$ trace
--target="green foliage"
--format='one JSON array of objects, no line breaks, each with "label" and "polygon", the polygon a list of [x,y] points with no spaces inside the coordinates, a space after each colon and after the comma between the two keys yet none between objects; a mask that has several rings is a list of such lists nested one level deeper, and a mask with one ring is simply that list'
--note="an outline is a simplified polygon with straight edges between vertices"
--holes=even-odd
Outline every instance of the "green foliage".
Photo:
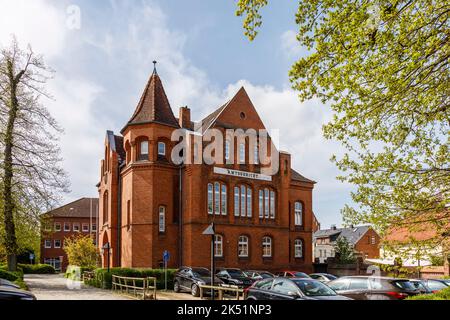
[{"label": "green foliage", "polygon": [[77,266],[69,265],[66,270],[64,277],[72,280],[81,281],[83,273],[86,271],[93,271],[94,269],[95,268],[85,267],[81,267]]},{"label": "green foliage", "polygon": [[[106,269],[99,268],[94,271],[95,275],[94,280],[88,281],[87,280],[86,284],[101,288],[111,289],[112,285],[112,275],[122,276],[127,277],[157,277],[157,288],[162,290],[165,286],[165,275],[163,269],[142,269],[120,268],[111,268],[109,273]],[[173,280],[176,269],[167,269],[168,290],[173,288]]]},{"label": "green foliage", "polygon": [[356,262],[356,258],[355,258],[353,246],[351,245],[345,237],[338,237],[338,238],[335,243],[334,247],[336,262],[340,264],[349,264],[354,263]]},{"label": "green foliage", "polygon": [[[290,79],[301,100],[317,98],[332,108],[333,118],[323,129],[326,138],[339,141],[347,151],[342,157],[333,156],[333,160],[343,174],[338,179],[356,185],[356,191],[351,194],[356,206],[346,206],[343,210],[345,223],[372,223],[381,233],[393,225],[412,227],[428,222],[436,232],[435,245],[449,246],[449,234],[448,229],[449,215],[444,208],[450,201],[450,134],[450,92],[448,82],[450,71],[448,65],[450,48],[449,33],[449,15],[447,2],[437,1],[398,1],[300,0],[296,17],[299,45],[307,49],[309,53],[298,60],[290,70]],[[266,1],[238,1],[238,14],[245,14],[244,27],[249,38],[253,39],[261,19],[258,12]],[[419,213],[423,213],[422,219],[416,219]]]},{"label": "green foliage", "polygon": [[17,281],[15,280],[20,279],[19,274],[17,272],[13,272],[7,271],[3,269],[0,269],[0,278],[10,281]]},{"label": "green foliage", "polygon": [[444,255],[434,255],[430,256],[430,262],[431,262],[433,266],[443,266],[444,264]]},{"label": "green foliage", "polygon": [[32,264],[34,265],[26,264],[19,264],[19,267],[22,268],[24,274],[53,274],[56,272],[53,266],[45,264]]},{"label": "green foliage", "polygon": [[266,0],[239,0],[238,5],[238,9],[235,14],[240,17],[245,16],[243,25],[245,30],[244,34],[248,37],[251,41],[254,40],[257,34],[257,30],[262,24],[262,17],[260,14],[260,9],[267,5],[268,1]]},{"label": "green foliage", "polygon": [[68,259],[70,265],[79,266],[85,268],[89,268],[93,269],[98,266],[99,257],[99,253],[98,249],[94,244],[92,238],[89,236],[80,236],[76,237],[66,238],[64,244],[64,251],[66,252]]},{"label": "green foliage", "polygon": [[450,287],[448,287],[444,289],[437,292],[438,293],[419,295],[407,298],[407,300],[450,300]]}]

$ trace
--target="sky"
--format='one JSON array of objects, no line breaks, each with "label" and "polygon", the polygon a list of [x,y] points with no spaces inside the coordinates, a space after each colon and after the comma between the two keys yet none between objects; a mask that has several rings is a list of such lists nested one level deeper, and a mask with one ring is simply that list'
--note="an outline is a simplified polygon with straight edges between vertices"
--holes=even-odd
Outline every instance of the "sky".
[{"label": "sky", "polygon": [[305,53],[296,39],[295,11],[297,2],[290,0],[274,0],[263,11],[263,26],[257,38],[251,43],[243,34],[242,19],[235,15],[237,1],[229,0],[152,1],[138,0],[104,0],[100,1],[80,0],[0,0],[0,47],[8,45],[13,33],[23,49],[30,43],[34,52],[44,55],[45,62],[56,71],[54,77],[46,86],[55,99],[42,101],[65,130],[60,140],[64,169],[68,172],[72,191],[64,197],[65,203],[83,197],[98,197],[96,186],[100,178],[100,162],[106,130],[120,131],[133,112],[153,68],[152,60],[158,60],[157,68],[175,115],[179,107],[187,105],[191,109],[193,120],[199,120],[231,98],[240,87],[244,86],[267,128],[280,130],[280,149],[292,153],[292,167],[305,176],[316,181],[313,197],[313,209],[324,229],[333,224],[342,225],[340,210],[349,201],[352,187],[334,179],[340,173],[330,160],[332,154],[342,154],[342,148],[335,142],[322,138],[322,127],[331,117],[330,108],[315,100],[300,102],[290,85],[288,75],[291,65]]}]

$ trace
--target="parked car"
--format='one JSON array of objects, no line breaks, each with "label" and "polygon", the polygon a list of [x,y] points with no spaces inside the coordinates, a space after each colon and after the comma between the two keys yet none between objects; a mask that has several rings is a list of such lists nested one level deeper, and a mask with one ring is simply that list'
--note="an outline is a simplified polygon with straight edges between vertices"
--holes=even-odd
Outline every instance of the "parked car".
[{"label": "parked car", "polygon": [[242,288],[246,288],[252,285],[255,281],[251,278],[247,276],[244,272],[239,269],[235,268],[225,268],[223,269],[219,269],[219,270],[216,274],[216,276],[226,284],[231,285],[235,285]]},{"label": "parked car", "polygon": [[326,273],[315,273],[308,275],[313,279],[320,281],[324,283],[328,283],[329,282],[337,279],[338,277],[334,275]]},{"label": "parked car", "polygon": [[348,276],[339,278],[328,283],[327,285],[338,293],[356,300],[402,300],[410,296],[419,294],[421,292],[407,279],[401,279],[385,277],[363,276]]},{"label": "parked car", "polygon": [[275,275],[278,277],[284,277],[305,278],[310,278],[310,276],[303,272],[295,271],[280,271],[282,272],[277,272]]},{"label": "parked car", "polygon": [[243,272],[250,278],[255,281],[264,279],[271,278],[275,277],[275,275],[267,271],[249,270],[244,270]]},{"label": "parked car", "polygon": [[321,282],[317,280],[304,278],[288,278],[279,277],[261,280],[255,283],[245,291],[246,299],[249,300],[353,300],[351,299],[337,294],[337,293]]},{"label": "parked car", "polygon": [[410,281],[414,286],[420,293],[421,294],[430,294],[434,292],[428,287],[427,282],[422,279],[410,279]]},{"label": "parked car", "polygon": [[36,297],[31,293],[27,291],[19,289],[9,286],[0,286],[0,300],[36,300]]},{"label": "parked car", "polygon": [[[200,294],[200,285],[207,285],[211,284],[211,273],[208,269],[204,268],[196,267],[182,267],[178,269],[174,276],[174,291],[177,292],[185,291],[190,292],[193,296],[198,297]],[[214,285],[220,285],[224,283],[218,277],[214,277]],[[210,290],[205,290],[205,293],[209,294]]]},{"label": "parked car", "polygon": [[12,287],[18,289],[20,289],[20,287],[12,282],[4,279],[0,278],[0,286]]},{"label": "parked car", "polygon": [[424,279],[422,280],[430,290],[434,293],[443,289],[450,286],[450,284],[447,279]]}]

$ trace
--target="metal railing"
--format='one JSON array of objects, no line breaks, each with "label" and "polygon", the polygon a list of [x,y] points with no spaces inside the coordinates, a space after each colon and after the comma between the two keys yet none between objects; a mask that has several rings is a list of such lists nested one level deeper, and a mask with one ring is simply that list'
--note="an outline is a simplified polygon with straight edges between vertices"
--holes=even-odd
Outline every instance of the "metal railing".
[{"label": "metal railing", "polygon": [[243,289],[236,286],[224,284],[220,286],[202,285],[199,286],[200,290],[200,298],[203,299],[204,297],[204,290],[206,289],[213,290],[213,291],[218,293],[218,300],[224,300],[225,294],[226,293],[232,293],[231,296],[235,298],[237,300],[244,300],[244,291]]},{"label": "metal railing", "polygon": [[118,291],[122,294],[130,295],[137,298],[141,298],[144,300],[151,299],[156,300],[156,277],[137,278],[139,277],[127,277],[112,275],[112,291]]}]

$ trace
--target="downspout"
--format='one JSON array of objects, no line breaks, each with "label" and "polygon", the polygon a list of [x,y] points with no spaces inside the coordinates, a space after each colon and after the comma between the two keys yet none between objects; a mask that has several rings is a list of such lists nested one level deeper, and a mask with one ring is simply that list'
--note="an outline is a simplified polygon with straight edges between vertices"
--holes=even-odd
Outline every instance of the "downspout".
[{"label": "downspout", "polygon": [[117,249],[116,247],[118,265],[120,268],[121,264],[121,228],[122,230],[121,223],[121,215],[122,209],[121,211],[122,195],[122,178],[120,172],[121,165],[119,164],[117,171],[118,177],[118,197],[117,222]]},{"label": "downspout", "polygon": [[178,250],[179,260],[178,258],[180,268],[183,264],[183,203],[182,199],[183,195],[182,188],[182,181],[183,183],[182,176],[182,172],[183,168],[180,164],[179,171],[179,220],[178,218],[179,226],[179,241]]}]

